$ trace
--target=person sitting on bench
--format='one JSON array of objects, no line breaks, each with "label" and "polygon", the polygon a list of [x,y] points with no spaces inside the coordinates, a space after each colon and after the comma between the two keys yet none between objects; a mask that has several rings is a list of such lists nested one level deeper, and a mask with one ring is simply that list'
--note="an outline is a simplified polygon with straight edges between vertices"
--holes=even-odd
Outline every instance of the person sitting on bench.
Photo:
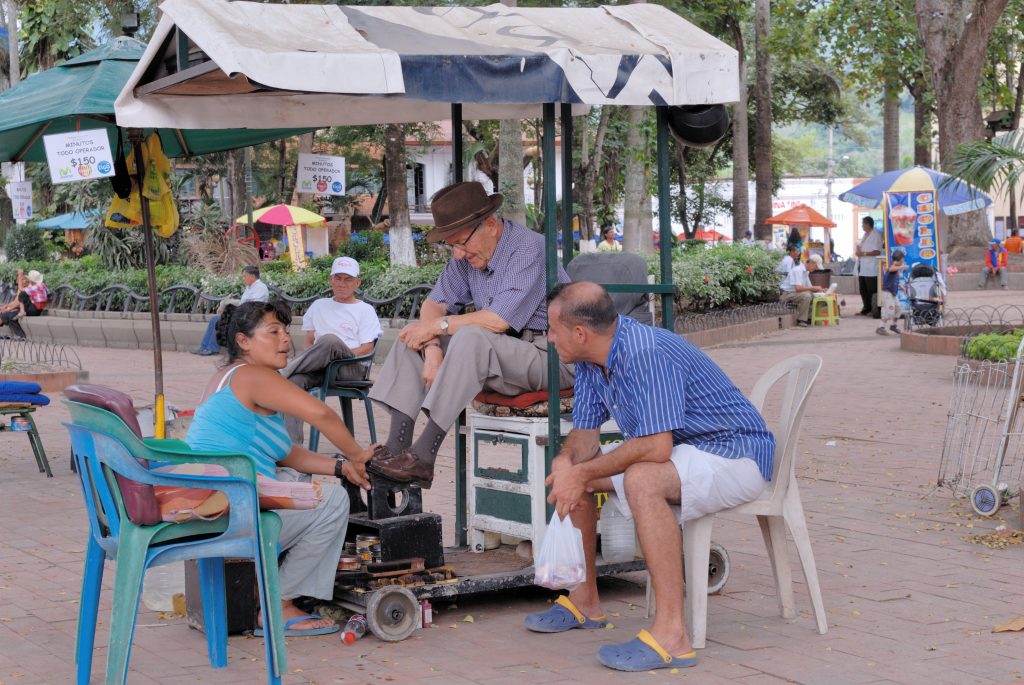
[{"label": "person sitting on bench", "polygon": [[7,325],[15,336],[19,338],[25,338],[26,334],[18,320],[27,316],[39,316],[45,308],[48,301],[48,290],[43,282],[43,276],[38,270],[31,270],[26,277],[19,269],[18,278],[19,289],[14,299],[9,303],[0,307],[0,326]]}]

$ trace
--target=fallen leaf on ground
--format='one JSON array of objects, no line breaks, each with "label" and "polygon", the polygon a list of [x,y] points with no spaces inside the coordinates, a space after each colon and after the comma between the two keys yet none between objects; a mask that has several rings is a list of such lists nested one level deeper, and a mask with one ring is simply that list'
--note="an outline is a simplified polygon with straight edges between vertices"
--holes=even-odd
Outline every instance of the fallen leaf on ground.
[{"label": "fallen leaf on ground", "polygon": [[474,619],[472,615],[468,615],[463,618],[463,622],[470,623],[474,623]]},{"label": "fallen leaf on ground", "polygon": [[1024,630],[1024,616],[1011,620],[1010,622],[1000,625],[994,626],[991,632],[1005,632],[1020,631]]}]

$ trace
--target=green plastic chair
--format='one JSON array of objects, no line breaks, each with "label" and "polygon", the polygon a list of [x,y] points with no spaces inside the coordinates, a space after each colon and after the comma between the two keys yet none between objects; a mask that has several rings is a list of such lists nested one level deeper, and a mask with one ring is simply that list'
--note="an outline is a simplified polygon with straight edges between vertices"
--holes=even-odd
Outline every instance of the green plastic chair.
[{"label": "green plastic chair", "polygon": [[[213,668],[227,667],[227,635],[223,557],[250,558],[256,562],[260,599],[266,633],[265,642],[269,683],[278,685],[287,667],[277,562],[280,519],[274,512],[259,512],[255,462],[247,455],[195,452],[179,440],[141,440],[116,414],[94,406],[65,400],[72,419],[67,426],[90,520],[90,534],[83,581],[76,646],[77,682],[84,685],[89,681],[104,560],[117,560],[105,680],[108,685],[125,684],[144,572],[148,567],[198,558],[209,656]],[[115,473],[139,483],[223,490],[229,501],[230,513],[216,520],[138,525],[130,520]],[[213,462],[227,469],[228,477],[180,476],[150,471],[139,460],[177,464]]]},{"label": "green plastic chair", "polygon": [[[323,382],[320,387],[310,389],[310,392],[326,403],[327,398],[333,396],[338,397],[342,412],[343,421],[351,434],[355,435],[354,417],[352,401],[362,401],[366,411],[369,435],[371,444],[377,442],[372,403],[368,396],[373,383],[369,378],[370,370],[381,338],[377,338],[370,352],[366,354],[332,361],[325,369]],[[355,364],[364,364],[365,372],[361,379],[338,379],[338,373],[344,368]],[[319,446],[320,431],[316,427],[310,425],[309,450],[316,452]]]}]

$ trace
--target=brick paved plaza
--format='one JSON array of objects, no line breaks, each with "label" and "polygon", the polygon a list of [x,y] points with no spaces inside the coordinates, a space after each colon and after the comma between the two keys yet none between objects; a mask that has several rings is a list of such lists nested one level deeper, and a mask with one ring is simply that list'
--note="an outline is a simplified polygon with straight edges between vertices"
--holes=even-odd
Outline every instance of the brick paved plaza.
[{"label": "brick paved plaza", "polygon": [[[829,619],[828,635],[817,635],[792,547],[798,616],[790,621],[778,617],[770,566],[755,521],[720,516],[713,535],[732,555],[732,575],[722,594],[709,598],[708,644],[697,668],[681,672],[621,674],[600,667],[593,654],[604,641],[626,641],[644,625],[643,588],[635,577],[606,580],[602,586],[613,629],[543,636],[526,632],[522,615],[545,605],[553,593],[530,590],[460,600],[457,606],[435,605],[435,626],[401,643],[388,644],[369,636],[348,648],[335,636],[288,639],[289,683],[399,683],[478,684],[671,682],[829,685],[883,683],[950,685],[1011,682],[1024,678],[1024,632],[991,633],[991,626],[1024,615],[1024,544],[997,550],[964,539],[993,529],[1002,521],[977,519],[946,490],[934,489],[951,385],[952,357],[902,353],[897,338],[875,336],[874,321],[852,316],[855,296],[847,296],[849,315],[838,328],[789,329],[767,337],[712,349],[710,354],[746,392],[771,364],[796,353],[815,352],[825,360],[803,424],[797,470]],[[67,413],[56,402],[36,415],[56,477],[47,479],[37,472],[25,435],[0,432],[0,685],[72,682],[76,623],[86,530],[78,481],[68,469]],[[238,635],[230,639],[228,670],[210,670],[203,636],[176,619],[141,610],[129,683],[256,683],[266,680],[262,642]],[[92,381],[121,388],[143,405],[152,397],[151,352],[77,348]],[[171,352],[164,355],[168,401],[180,407],[193,407],[213,366],[211,359]],[[439,473],[425,506],[444,515],[446,541],[453,537],[453,442],[449,437],[441,456]],[[108,565],[92,679],[101,682],[113,575]],[[951,306],[1020,303],[1020,292],[951,293]],[[1000,514],[1016,517],[1019,503]]]}]

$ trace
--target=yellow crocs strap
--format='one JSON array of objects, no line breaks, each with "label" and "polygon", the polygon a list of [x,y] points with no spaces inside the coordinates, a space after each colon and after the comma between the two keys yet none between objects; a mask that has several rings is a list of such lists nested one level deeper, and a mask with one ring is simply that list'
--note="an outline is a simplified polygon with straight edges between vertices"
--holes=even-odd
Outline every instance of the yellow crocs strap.
[{"label": "yellow crocs strap", "polygon": [[582,625],[586,622],[586,618],[565,595],[561,595],[557,599],[555,603],[568,610],[575,618],[578,623]]},{"label": "yellow crocs strap", "polygon": [[[664,663],[668,664],[672,662],[673,658],[657,641],[646,629],[642,629],[637,635],[638,639],[657,653]],[[691,659],[696,657],[696,652],[695,650],[675,658],[681,659]]]}]

